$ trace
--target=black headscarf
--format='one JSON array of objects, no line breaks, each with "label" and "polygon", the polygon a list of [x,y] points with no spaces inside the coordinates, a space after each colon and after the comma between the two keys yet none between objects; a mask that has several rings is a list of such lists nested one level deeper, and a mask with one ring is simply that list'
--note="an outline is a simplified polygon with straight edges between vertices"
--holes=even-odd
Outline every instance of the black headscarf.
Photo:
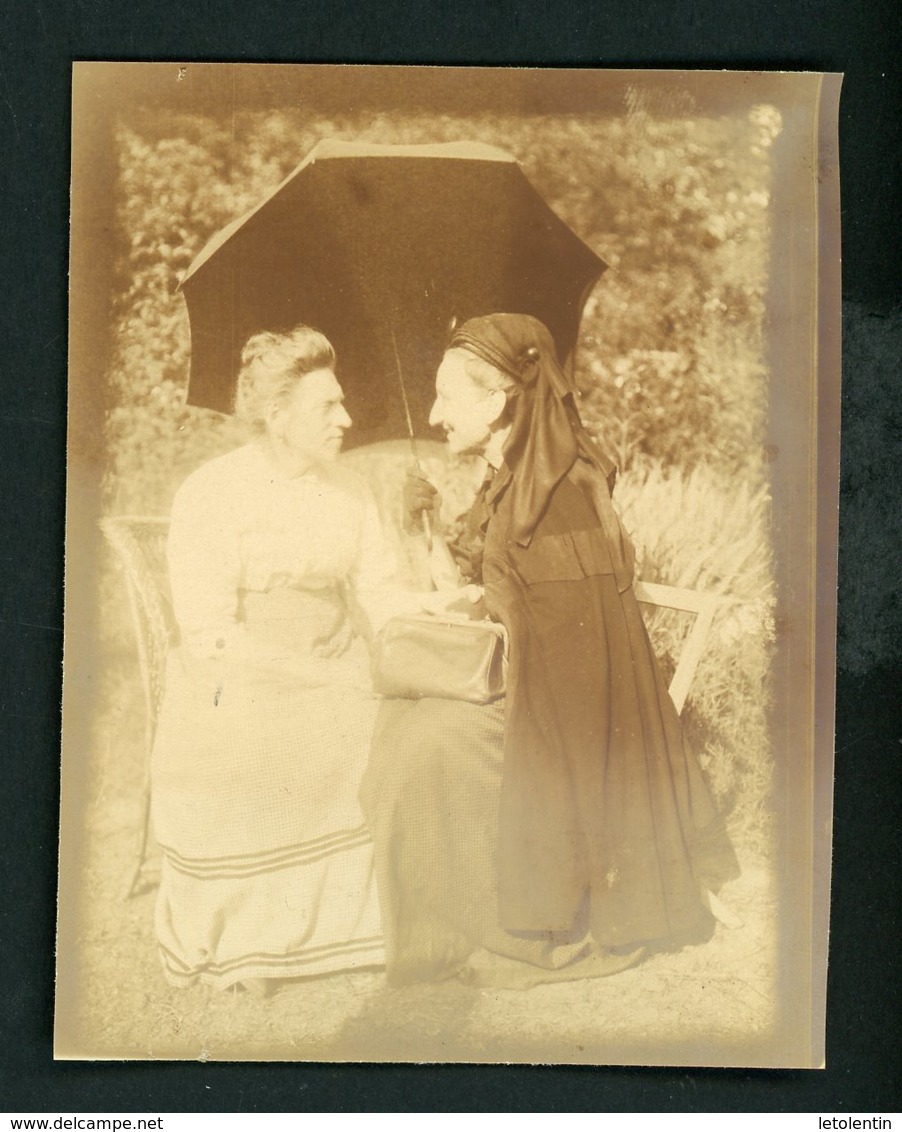
[{"label": "black headscarf", "polygon": [[513,378],[517,384],[508,401],[512,411],[511,430],[503,449],[504,460],[512,475],[512,534],[518,545],[527,546],[557,484],[568,474],[591,494],[614,556],[620,581],[631,580],[633,554],[609,500],[617,471],[581,423],[575,401],[575,386],[560,366],[553,338],[544,323],[529,315],[501,313],[471,319],[454,330],[447,347],[467,350]]}]

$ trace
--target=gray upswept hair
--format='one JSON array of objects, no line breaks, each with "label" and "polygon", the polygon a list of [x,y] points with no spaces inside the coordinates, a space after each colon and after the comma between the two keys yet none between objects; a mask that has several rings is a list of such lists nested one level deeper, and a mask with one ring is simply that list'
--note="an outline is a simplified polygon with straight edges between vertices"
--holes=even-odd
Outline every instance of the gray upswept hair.
[{"label": "gray upswept hair", "polygon": [[336,361],[334,348],[322,333],[308,326],[300,325],[286,333],[266,332],[257,333],[248,340],[241,353],[241,364],[234,401],[234,415],[252,433],[259,434],[265,431],[268,411],[274,406],[284,403],[299,380],[308,373],[321,369],[334,369]]},{"label": "gray upswept hair", "polygon": [[455,346],[446,351],[446,355],[453,355],[461,359],[468,377],[477,387],[487,394],[499,391],[504,392],[506,399],[505,406],[493,427],[502,427],[510,423],[512,419],[517,396],[520,390],[518,383],[512,376],[463,346]]},{"label": "gray upswept hair", "polygon": [[518,389],[517,382],[513,377],[491,363],[462,346],[455,346],[446,351],[446,354],[456,356],[462,360],[467,374],[474,384],[487,393],[491,393],[500,390],[504,392],[508,397]]}]

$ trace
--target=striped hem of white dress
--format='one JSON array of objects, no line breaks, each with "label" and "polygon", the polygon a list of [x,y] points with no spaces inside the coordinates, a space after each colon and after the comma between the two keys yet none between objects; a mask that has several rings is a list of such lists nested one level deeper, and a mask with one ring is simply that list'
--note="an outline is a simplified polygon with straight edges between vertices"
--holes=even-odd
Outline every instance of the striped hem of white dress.
[{"label": "striped hem of white dress", "polygon": [[315,947],[303,947],[293,952],[274,954],[263,952],[249,952],[220,963],[211,962],[189,965],[160,944],[160,954],[167,980],[174,985],[187,986],[199,981],[218,987],[226,987],[247,978],[290,978],[319,975],[331,972],[363,968],[376,968],[384,966],[384,944],[381,936],[372,936]]},{"label": "striped hem of white dress", "polygon": [[164,844],[160,846],[172,868],[184,875],[204,880],[238,879],[298,866],[314,864],[337,854],[371,845],[371,837],[365,825],[354,829],[341,831],[313,840],[258,853],[216,857],[189,857]]}]

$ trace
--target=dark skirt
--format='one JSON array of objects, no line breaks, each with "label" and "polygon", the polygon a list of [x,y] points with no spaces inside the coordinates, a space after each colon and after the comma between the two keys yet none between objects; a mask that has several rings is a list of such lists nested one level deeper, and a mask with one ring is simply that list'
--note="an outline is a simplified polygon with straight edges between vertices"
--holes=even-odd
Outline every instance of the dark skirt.
[{"label": "dark skirt", "polygon": [[376,847],[376,872],[385,941],[388,980],[396,985],[454,975],[476,948],[483,946],[494,953],[549,969],[567,962],[573,955],[558,937],[519,935],[503,930],[498,918],[497,839],[503,740],[503,704],[481,706],[448,700],[384,700],[378,716],[370,762],[363,779],[360,801]]},{"label": "dark skirt", "polygon": [[524,647],[512,655],[509,701],[482,707],[448,700],[386,701],[381,706],[361,798],[374,843],[389,975],[396,983],[438,977],[457,969],[477,946],[544,967],[557,966],[576,940],[588,936],[600,947],[671,946],[709,934],[712,924],[703,897],[739,871],[696,760],[684,741],[680,722],[658,669],[633,592],[619,593],[612,575],[531,586]]},{"label": "dark skirt", "polygon": [[525,644],[512,661],[512,694],[506,721],[504,771],[500,805],[498,858],[501,923],[513,930],[566,930],[584,910],[594,940],[605,947],[692,937],[708,919],[702,895],[738,874],[739,870],[696,758],[685,742],[682,727],[653,652],[633,590],[620,593],[611,574],[530,585],[528,605],[519,611]]}]

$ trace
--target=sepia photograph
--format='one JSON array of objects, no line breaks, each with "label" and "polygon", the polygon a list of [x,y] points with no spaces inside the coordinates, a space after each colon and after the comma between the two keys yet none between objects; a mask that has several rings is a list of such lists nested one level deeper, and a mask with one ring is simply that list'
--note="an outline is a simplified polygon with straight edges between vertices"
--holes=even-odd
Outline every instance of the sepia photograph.
[{"label": "sepia photograph", "polygon": [[75,63],[73,70],[66,591],[55,1051],[58,1059],[562,1064],[822,1068],[830,886],[840,372],[838,74],[185,63]]}]

